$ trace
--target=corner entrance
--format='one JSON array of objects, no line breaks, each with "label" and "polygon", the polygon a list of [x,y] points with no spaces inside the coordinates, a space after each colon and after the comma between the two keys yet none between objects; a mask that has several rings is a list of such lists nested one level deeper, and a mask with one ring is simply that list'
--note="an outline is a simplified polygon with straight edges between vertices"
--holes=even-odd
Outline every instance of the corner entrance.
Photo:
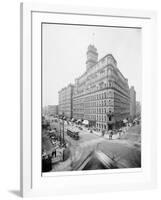
[{"label": "corner entrance", "polygon": [[112,130],[113,128],[113,124],[108,124],[108,130]]}]

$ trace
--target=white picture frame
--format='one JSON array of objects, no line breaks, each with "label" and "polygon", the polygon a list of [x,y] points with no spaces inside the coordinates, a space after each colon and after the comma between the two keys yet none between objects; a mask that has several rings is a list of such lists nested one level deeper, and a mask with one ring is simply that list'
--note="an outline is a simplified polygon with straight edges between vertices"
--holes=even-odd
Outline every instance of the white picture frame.
[{"label": "white picture frame", "polygon": [[[40,196],[47,195],[70,194],[88,193],[125,190],[136,190],[152,188],[156,186],[156,119],[156,73],[157,69],[156,64],[156,13],[152,11],[119,10],[115,9],[89,7],[72,7],[55,5],[24,3],[21,4],[21,92],[21,196]],[[69,173],[64,172],[57,176],[42,176],[41,171],[41,22],[53,22],[85,24],[94,24],[116,26],[138,27],[142,28],[142,52],[143,70],[142,121],[142,165],[141,169],[133,169],[113,171],[92,173],[73,172]]]}]

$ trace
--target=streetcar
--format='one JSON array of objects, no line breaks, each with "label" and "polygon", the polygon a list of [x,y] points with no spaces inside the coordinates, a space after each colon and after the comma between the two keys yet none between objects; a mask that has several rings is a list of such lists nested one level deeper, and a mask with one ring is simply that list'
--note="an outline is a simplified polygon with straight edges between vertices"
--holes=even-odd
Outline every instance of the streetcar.
[{"label": "streetcar", "polygon": [[67,129],[67,135],[76,140],[79,140],[80,136],[79,138],[79,132],[75,130],[71,129]]}]

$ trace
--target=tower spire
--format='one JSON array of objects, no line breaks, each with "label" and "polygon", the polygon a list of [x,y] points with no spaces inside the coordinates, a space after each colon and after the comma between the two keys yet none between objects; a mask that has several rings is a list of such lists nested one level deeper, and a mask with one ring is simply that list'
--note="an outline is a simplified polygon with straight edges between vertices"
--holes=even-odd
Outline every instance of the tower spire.
[{"label": "tower spire", "polygon": [[98,53],[96,47],[94,45],[90,44],[88,47],[87,51],[87,55],[86,66],[87,70],[97,63],[98,59]]}]

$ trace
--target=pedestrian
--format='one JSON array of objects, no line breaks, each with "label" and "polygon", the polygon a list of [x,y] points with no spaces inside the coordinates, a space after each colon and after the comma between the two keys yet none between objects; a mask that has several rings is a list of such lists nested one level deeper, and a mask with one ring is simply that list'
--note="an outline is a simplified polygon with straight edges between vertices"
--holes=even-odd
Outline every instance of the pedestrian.
[{"label": "pedestrian", "polygon": [[105,130],[102,130],[102,136],[106,135],[105,134]]},{"label": "pedestrian", "polygon": [[112,137],[113,133],[111,129],[109,132],[109,140],[112,140]]},{"label": "pedestrian", "polygon": [[119,129],[119,139],[121,139],[121,131]]},{"label": "pedestrian", "polygon": [[113,132],[111,129],[111,139],[112,141]]},{"label": "pedestrian", "polygon": [[111,130],[109,130],[109,141],[111,138]]},{"label": "pedestrian", "polygon": [[56,150],[55,148],[53,152],[52,153],[52,157],[54,155],[55,158],[56,156]]}]

